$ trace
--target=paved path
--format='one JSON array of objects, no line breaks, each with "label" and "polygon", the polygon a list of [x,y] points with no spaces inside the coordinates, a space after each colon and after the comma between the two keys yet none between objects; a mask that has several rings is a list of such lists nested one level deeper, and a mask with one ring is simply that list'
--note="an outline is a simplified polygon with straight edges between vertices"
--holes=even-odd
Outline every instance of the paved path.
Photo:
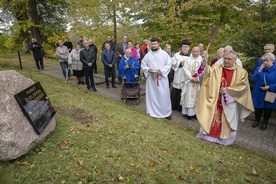
[{"label": "paved path", "polygon": [[[255,115],[251,114],[244,123],[239,123],[236,142],[237,144],[245,147],[251,149],[265,153],[274,157],[276,157],[276,121],[274,120],[270,121],[267,129],[263,131],[257,128],[252,129],[251,125],[254,120],[254,116]],[[112,88],[106,89],[104,82],[104,76],[97,73],[94,77],[96,83],[96,87],[98,91],[97,93],[117,101],[123,102],[120,97],[121,86],[119,84],[117,89]],[[183,124],[197,130],[200,128],[199,123],[195,120],[187,120],[187,118],[184,118],[180,112],[173,111],[172,116],[172,121]],[[50,68],[46,68],[43,72],[44,73],[64,80],[62,74],[61,70],[59,66],[55,66]],[[139,105],[136,104],[136,101],[128,101],[127,104],[139,109],[145,110],[145,96],[141,96]],[[77,85],[77,82],[75,78],[76,77],[72,77],[73,80],[68,81],[71,83]],[[141,85],[141,93],[144,93],[145,89],[145,85]],[[78,85],[78,86],[86,90],[86,85]]]}]

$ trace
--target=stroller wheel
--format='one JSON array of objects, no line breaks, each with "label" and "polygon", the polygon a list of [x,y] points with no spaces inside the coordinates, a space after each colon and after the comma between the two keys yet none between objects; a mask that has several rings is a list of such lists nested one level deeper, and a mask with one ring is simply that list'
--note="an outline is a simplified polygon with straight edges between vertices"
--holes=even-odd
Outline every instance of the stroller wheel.
[{"label": "stroller wheel", "polygon": [[136,101],[137,105],[139,105],[140,101],[138,98]]},{"label": "stroller wheel", "polygon": [[127,99],[124,99],[124,103],[127,103]]}]

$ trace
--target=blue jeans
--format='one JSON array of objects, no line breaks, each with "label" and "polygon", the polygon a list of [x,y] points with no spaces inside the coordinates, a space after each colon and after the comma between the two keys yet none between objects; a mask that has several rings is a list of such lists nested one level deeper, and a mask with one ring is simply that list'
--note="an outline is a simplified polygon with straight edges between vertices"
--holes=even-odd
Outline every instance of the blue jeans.
[{"label": "blue jeans", "polygon": [[[67,77],[70,78],[71,72],[69,67],[68,62],[60,62],[60,67],[61,65],[62,72],[64,76],[65,79]],[[67,74],[66,72],[67,69]]]},{"label": "blue jeans", "polygon": [[84,70],[85,76],[85,80],[87,87],[87,89],[92,89],[90,88],[95,89],[96,89],[95,86],[93,74],[93,69],[95,68],[91,67],[85,67]]}]

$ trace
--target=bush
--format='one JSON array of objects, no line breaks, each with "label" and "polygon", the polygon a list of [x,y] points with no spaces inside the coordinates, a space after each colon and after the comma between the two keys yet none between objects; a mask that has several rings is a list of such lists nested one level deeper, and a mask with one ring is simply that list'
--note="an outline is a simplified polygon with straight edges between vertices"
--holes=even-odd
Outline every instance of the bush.
[{"label": "bush", "polygon": [[13,37],[8,35],[3,34],[3,35],[0,36],[0,45],[4,46],[5,47],[0,47],[0,52],[6,54],[14,53],[15,52],[15,48],[20,48],[20,44],[17,43],[16,38]]}]

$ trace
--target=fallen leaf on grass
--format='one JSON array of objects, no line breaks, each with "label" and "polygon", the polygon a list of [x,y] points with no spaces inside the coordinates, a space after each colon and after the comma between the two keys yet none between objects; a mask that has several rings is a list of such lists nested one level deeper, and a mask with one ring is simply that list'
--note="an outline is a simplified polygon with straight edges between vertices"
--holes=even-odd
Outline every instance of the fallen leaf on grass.
[{"label": "fallen leaf on grass", "polygon": [[60,143],[59,146],[62,148],[68,148],[68,140],[66,139],[62,142],[64,143]]},{"label": "fallen leaf on grass", "polygon": [[150,171],[155,172],[156,172],[156,168],[152,167],[150,170]]},{"label": "fallen leaf on grass", "polygon": [[24,161],[25,162],[19,162],[18,160],[17,164],[22,165],[28,165],[28,162]]},{"label": "fallen leaf on grass", "polygon": [[124,180],[124,179],[121,175],[120,177],[119,175],[118,180]]},{"label": "fallen leaf on grass", "polygon": [[253,172],[252,170],[253,175],[258,175],[256,170],[253,166]]},{"label": "fallen leaf on grass", "polygon": [[84,162],[83,164],[83,161],[78,161],[79,165],[83,166]]},{"label": "fallen leaf on grass", "polygon": [[73,132],[74,130],[74,128],[69,129],[70,132]]},{"label": "fallen leaf on grass", "polygon": [[152,161],[151,163],[150,161],[150,166],[153,167],[158,163],[154,161]]},{"label": "fallen leaf on grass", "polygon": [[35,167],[35,164],[32,164],[25,167],[29,170]]},{"label": "fallen leaf on grass", "polygon": [[104,172],[102,170],[98,170],[98,172],[94,175],[97,176],[102,175]]},{"label": "fallen leaf on grass", "polygon": [[194,171],[195,169],[193,165],[189,165],[191,166],[189,167],[191,171]]}]

